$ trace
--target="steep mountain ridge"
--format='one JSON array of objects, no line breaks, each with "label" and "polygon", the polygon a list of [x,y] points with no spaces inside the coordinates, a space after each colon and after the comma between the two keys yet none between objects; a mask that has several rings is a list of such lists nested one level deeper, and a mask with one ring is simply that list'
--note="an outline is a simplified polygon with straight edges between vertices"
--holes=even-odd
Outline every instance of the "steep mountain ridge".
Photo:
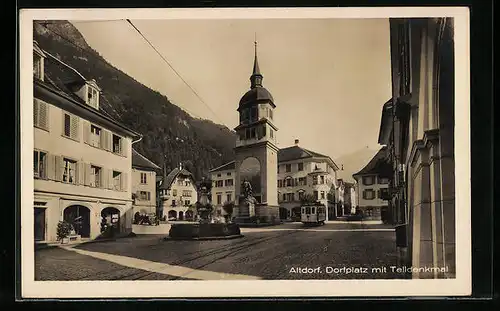
[{"label": "steep mountain ridge", "polygon": [[147,87],[110,64],[96,51],[89,46],[80,32],[68,21],[35,21],[34,26],[34,38],[42,48],[75,69],[88,79],[94,79],[102,89],[101,104],[101,109],[107,114],[143,135],[143,139],[133,147],[138,151],[160,166],[165,165],[169,170],[181,163],[194,174],[195,178],[200,179],[208,174],[209,169],[234,159],[233,148],[235,144],[236,137],[234,132],[223,125],[217,124],[211,121],[195,118],[177,106],[171,103],[167,97]]}]

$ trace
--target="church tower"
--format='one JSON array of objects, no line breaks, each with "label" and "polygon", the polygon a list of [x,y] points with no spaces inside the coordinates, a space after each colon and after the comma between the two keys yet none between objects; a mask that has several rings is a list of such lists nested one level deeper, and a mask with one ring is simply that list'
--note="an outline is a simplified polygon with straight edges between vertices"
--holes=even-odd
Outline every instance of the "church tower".
[{"label": "church tower", "polygon": [[255,216],[263,217],[268,219],[275,218],[279,219],[278,210],[277,179],[277,159],[278,149],[276,139],[277,128],[274,123],[274,111],[276,107],[272,95],[263,85],[263,76],[260,71],[257,55],[257,42],[255,42],[255,55],[252,75],[250,77],[250,88],[241,99],[237,110],[239,114],[239,125],[234,129],[237,134],[237,140],[235,148],[235,162],[236,176],[235,185],[236,203],[238,204],[242,196],[241,190],[242,183],[246,180],[250,182],[252,187],[252,193],[256,200],[255,213],[246,211],[242,206],[238,207],[236,218]]}]

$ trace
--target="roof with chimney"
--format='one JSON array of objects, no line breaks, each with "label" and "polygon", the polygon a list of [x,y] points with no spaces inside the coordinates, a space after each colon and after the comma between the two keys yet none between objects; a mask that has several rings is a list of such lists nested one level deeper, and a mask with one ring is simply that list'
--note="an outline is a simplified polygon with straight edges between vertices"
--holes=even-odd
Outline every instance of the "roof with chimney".
[{"label": "roof with chimney", "polygon": [[134,149],[132,147],[132,167],[135,168],[147,170],[158,170],[161,168],[160,167]]},{"label": "roof with chimney", "polygon": [[177,177],[181,176],[191,178],[193,182],[194,181],[194,177],[192,173],[185,169],[181,166],[172,170],[168,175],[164,177],[159,188],[162,189],[170,189],[172,184],[175,180]]},{"label": "roof with chimney", "polygon": [[391,169],[390,163],[388,161],[388,155],[389,155],[387,146],[383,146],[367,164],[357,173],[353,174],[353,178],[363,175],[380,175],[388,173]]}]

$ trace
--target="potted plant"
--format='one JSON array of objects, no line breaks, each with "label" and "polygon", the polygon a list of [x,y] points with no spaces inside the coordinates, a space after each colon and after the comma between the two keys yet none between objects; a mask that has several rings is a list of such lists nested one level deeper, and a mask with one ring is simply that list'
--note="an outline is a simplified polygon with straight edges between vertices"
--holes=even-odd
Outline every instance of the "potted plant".
[{"label": "potted plant", "polygon": [[69,242],[69,238],[68,238],[72,229],[72,225],[65,221],[59,221],[58,225],[57,226],[57,240],[60,240],[62,245]]}]

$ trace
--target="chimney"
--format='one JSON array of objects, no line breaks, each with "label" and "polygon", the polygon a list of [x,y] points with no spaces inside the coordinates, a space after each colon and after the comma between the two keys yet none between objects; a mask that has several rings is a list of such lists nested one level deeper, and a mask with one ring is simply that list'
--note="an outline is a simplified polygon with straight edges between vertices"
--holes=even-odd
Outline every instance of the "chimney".
[{"label": "chimney", "polygon": [[295,139],[295,144],[297,147],[299,143],[299,139]]}]

